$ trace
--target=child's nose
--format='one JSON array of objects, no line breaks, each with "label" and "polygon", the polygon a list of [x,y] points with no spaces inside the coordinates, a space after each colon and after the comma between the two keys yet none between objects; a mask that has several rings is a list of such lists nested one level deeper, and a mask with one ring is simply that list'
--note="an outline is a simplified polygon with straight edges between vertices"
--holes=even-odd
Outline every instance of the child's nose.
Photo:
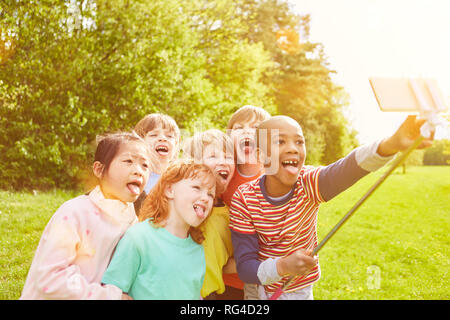
[{"label": "child's nose", "polygon": [[138,175],[143,176],[145,171],[145,170],[143,166],[139,164],[135,164],[133,168],[133,173]]},{"label": "child's nose", "polygon": [[291,141],[287,143],[287,152],[294,153],[298,153],[298,146],[295,142]]}]

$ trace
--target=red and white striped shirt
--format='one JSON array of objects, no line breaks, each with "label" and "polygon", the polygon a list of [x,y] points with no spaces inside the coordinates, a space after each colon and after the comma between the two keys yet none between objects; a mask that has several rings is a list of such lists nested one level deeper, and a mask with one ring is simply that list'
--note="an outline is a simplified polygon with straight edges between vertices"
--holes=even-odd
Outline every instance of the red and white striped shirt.
[{"label": "red and white striped shirt", "polygon": [[[267,196],[264,185],[265,175],[250,183],[240,186],[232,198],[230,210],[230,227],[233,231],[244,234],[257,234],[259,246],[258,259],[262,261],[271,258],[284,257],[299,249],[314,249],[317,245],[317,215],[320,203],[325,201],[319,193],[318,178],[322,167],[304,166],[301,170],[297,182],[288,199],[278,202],[272,200]],[[292,292],[312,284],[320,278],[320,269],[318,265],[306,276],[296,276],[284,292]],[[284,284],[290,276],[286,276],[279,281],[265,286],[266,292],[271,293]]]}]

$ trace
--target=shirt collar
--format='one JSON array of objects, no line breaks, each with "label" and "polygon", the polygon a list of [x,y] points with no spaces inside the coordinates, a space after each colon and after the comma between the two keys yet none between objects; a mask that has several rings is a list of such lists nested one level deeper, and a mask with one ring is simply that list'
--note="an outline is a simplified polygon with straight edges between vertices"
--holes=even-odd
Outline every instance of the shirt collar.
[{"label": "shirt collar", "polygon": [[103,194],[98,184],[89,194],[90,199],[100,210],[103,213],[111,220],[116,224],[121,225],[127,226],[136,222],[137,222],[137,219],[133,203],[129,202],[125,203],[119,200],[110,199],[106,199]]}]

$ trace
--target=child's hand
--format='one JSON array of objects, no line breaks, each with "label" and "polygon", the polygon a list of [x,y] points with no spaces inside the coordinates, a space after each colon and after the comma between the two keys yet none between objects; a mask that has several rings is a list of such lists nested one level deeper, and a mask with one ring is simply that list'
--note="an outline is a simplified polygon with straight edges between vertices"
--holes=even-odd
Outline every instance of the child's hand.
[{"label": "child's hand", "polygon": [[[423,119],[416,119],[416,115],[409,115],[406,119],[392,136],[388,138],[383,140],[380,144],[378,148],[377,153],[382,156],[390,156],[400,151],[405,150],[413,144],[415,140],[419,138],[420,134],[420,129],[422,125],[427,121]],[[429,138],[425,138],[419,146],[418,149],[426,148],[431,146],[434,138],[434,131]]]},{"label": "child's hand", "polygon": [[290,255],[282,258],[277,261],[277,271],[280,276],[290,275],[292,276],[305,275],[309,273],[311,269],[317,265],[318,260],[317,256],[311,257],[312,251],[310,250],[299,249]]},{"label": "child's hand", "polygon": [[133,300],[133,298],[128,295],[129,294],[123,293],[122,294],[122,300]]}]

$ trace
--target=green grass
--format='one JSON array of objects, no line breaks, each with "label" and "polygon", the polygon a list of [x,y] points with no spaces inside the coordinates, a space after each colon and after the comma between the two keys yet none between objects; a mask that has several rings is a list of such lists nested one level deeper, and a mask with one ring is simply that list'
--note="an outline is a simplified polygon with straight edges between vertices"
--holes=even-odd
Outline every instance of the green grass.
[{"label": "green grass", "polygon": [[36,195],[32,193],[0,191],[0,299],[19,299],[26,277],[29,268],[42,233],[48,221],[59,206],[64,202],[78,195],[73,192],[56,191],[43,193],[37,192]]},{"label": "green grass", "polygon": [[[320,252],[321,278],[314,286],[314,299],[449,299],[450,240],[448,234],[450,227],[450,167],[410,167],[404,175],[399,170],[389,177],[329,242]],[[0,299],[18,299],[42,232],[48,221],[58,207],[65,201],[74,197],[78,193],[58,191],[38,194],[0,191]],[[366,177],[330,202],[323,205],[319,211],[318,236],[320,241],[328,232],[383,173],[381,170]],[[378,270],[380,280],[378,290],[373,275],[370,270]]]},{"label": "green grass", "polygon": [[[321,278],[314,288],[315,299],[449,299],[450,287],[449,275],[450,259],[450,239],[448,235],[450,228],[450,167],[410,167],[404,175],[397,169],[342,227],[320,252]],[[319,211],[318,226],[318,236],[320,241],[382,174],[382,170],[369,175],[328,203],[324,204]],[[379,274],[379,290],[374,285],[372,270],[377,270]]]}]

